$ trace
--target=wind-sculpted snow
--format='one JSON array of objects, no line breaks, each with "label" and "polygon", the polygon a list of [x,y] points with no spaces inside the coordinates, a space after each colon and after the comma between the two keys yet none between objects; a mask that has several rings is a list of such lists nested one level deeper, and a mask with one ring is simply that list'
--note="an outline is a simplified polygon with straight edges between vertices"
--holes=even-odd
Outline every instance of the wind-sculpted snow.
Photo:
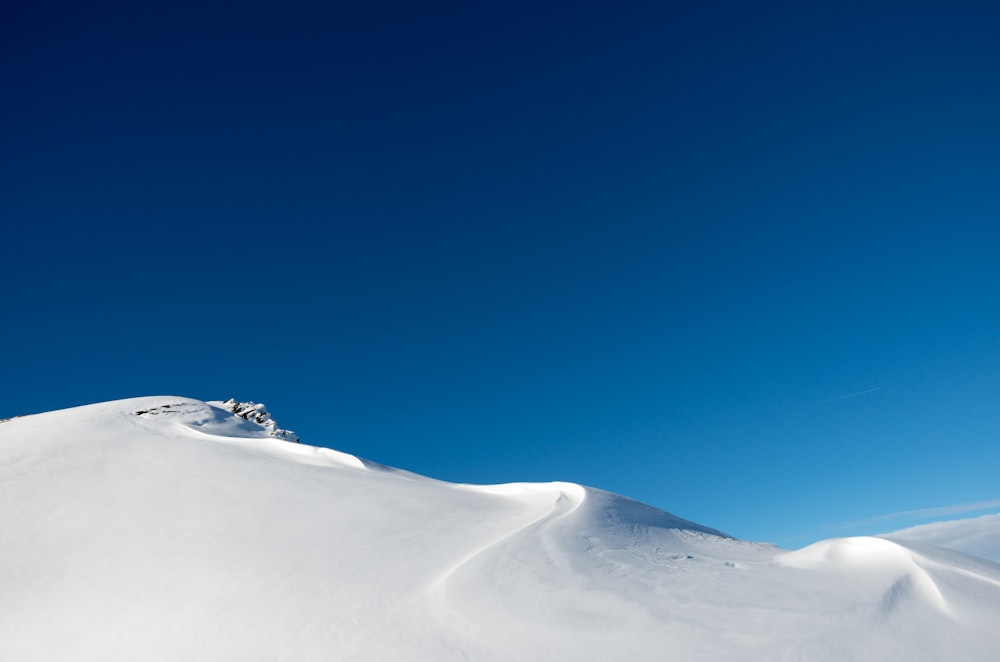
[{"label": "wind-sculpted snow", "polygon": [[10,419],[0,430],[0,660],[79,661],[438,660],[991,660],[1000,645],[1000,566],[954,552],[897,540],[859,538],[825,541],[795,552],[742,541],[616,494],[565,482],[481,486],[447,483],[378,465],[338,451],[285,441],[229,403],[156,396]]}]

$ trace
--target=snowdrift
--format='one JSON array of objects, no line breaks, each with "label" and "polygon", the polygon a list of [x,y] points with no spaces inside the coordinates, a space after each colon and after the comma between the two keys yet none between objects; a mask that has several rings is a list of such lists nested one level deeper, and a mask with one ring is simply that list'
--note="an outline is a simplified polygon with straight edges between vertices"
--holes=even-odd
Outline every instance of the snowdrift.
[{"label": "snowdrift", "polygon": [[478,486],[447,483],[375,464],[340,452],[296,443],[294,434],[279,428],[261,406],[153,396],[17,418],[0,424],[0,660],[90,661],[419,660],[992,660],[1000,645],[1000,565],[957,553],[897,540],[859,538],[825,541],[794,552],[742,541],[621,496],[571,483]]}]

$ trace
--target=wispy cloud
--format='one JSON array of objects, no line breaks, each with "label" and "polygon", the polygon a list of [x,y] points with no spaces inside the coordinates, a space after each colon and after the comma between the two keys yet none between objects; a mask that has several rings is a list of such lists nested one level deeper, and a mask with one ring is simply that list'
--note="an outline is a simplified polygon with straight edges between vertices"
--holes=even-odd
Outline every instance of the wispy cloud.
[{"label": "wispy cloud", "polygon": [[961,514],[996,508],[1000,508],[1000,499],[996,500],[919,509],[890,513],[851,522],[843,523],[847,527],[859,527],[892,520],[905,518],[916,519],[928,519]]},{"label": "wispy cloud", "polygon": [[819,402],[818,404],[826,404],[871,393],[876,392],[881,390],[881,387],[875,387],[842,395]]}]

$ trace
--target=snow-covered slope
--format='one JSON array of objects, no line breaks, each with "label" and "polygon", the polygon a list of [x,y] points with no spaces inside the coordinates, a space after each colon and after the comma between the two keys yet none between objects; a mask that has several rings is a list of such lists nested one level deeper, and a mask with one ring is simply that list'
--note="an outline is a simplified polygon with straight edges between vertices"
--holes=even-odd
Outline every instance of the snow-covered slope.
[{"label": "snow-covered slope", "polygon": [[923,524],[884,534],[886,538],[907,540],[940,546],[978,556],[995,562],[1000,563],[1000,513],[967,518]]},{"label": "snow-covered slope", "polygon": [[0,422],[0,659],[60,661],[449,660],[991,660],[1000,644],[1000,565],[935,548],[874,538],[832,539],[795,552],[745,542],[614,494],[569,483],[482,486],[449,484],[273,436],[274,429],[233,412],[233,403],[205,403],[185,398],[157,397],[111,402]]}]

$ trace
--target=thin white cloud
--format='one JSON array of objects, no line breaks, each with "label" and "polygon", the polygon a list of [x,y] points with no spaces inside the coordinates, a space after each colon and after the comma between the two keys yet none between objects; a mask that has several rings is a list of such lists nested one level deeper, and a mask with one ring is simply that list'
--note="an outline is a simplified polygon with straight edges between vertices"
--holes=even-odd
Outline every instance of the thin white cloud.
[{"label": "thin white cloud", "polygon": [[889,538],[898,538],[936,545],[975,555],[1000,563],[1000,513],[970,518],[928,523],[879,535]]},{"label": "thin white cloud", "polygon": [[876,392],[881,390],[881,387],[875,387],[856,392],[846,394],[822,401],[817,404],[826,404],[871,393]]},{"label": "thin white cloud", "polygon": [[861,520],[845,523],[845,526],[864,526],[890,520],[905,518],[918,519],[943,517],[996,508],[1000,508],[1000,499],[987,501],[904,511],[885,514]]}]

